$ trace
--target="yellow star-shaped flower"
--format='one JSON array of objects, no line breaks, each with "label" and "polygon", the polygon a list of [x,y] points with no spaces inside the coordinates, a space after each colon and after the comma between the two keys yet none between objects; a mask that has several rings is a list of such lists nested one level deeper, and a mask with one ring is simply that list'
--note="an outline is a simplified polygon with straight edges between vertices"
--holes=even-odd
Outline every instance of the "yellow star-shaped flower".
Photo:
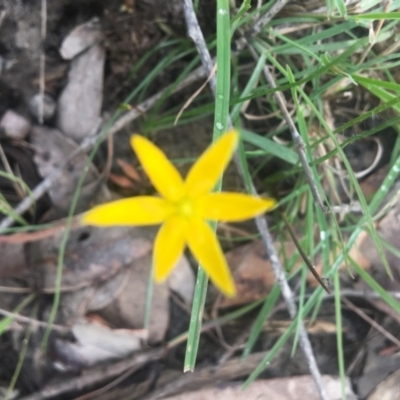
[{"label": "yellow star-shaped flower", "polygon": [[215,143],[207,149],[192,167],[184,181],[178,171],[161,150],[144,137],[137,135],[132,135],[131,144],[149,178],[161,197],[141,196],[119,200],[95,207],[84,215],[83,223],[99,226],[132,225],[147,225],[162,224],[155,239],[154,250],[154,277],[157,282],[165,280],[178,261],[187,245],[217,288],[230,297],[235,296],[235,286],[228,266],[214,232],[209,225],[208,220],[241,221],[261,214],[275,207],[275,200],[268,198],[261,198],[239,193],[211,193],[230,161],[238,141],[238,132],[233,130],[224,135]]}]

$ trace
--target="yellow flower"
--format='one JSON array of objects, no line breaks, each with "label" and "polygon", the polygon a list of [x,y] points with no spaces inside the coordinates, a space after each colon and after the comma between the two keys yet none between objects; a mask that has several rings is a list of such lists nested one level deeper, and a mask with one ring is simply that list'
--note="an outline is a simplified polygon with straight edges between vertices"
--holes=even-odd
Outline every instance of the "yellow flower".
[{"label": "yellow flower", "polygon": [[141,196],[119,200],[95,207],[84,215],[83,223],[99,226],[128,225],[145,225],[162,224],[155,239],[154,250],[154,279],[158,282],[165,280],[178,261],[187,245],[217,288],[230,297],[235,296],[235,286],[228,266],[214,232],[207,221],[211,220],[236,221],[248,219],[272,209],[276,201],[269,198],[264,199],[240,193],[211,193],[230,160],[238,142],[238,133],[233,130],[224,135],[215,143],[207,149],[192,167],[184,181],[178,171],[161,150],[144,137],[137,135],[132,136],[131,145],[148,176],[161,197]]}]

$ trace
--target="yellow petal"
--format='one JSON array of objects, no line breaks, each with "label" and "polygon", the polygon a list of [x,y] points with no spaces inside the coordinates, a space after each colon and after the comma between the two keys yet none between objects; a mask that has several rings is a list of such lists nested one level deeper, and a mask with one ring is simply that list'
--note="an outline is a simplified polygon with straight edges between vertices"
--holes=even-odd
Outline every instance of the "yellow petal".
[{"label": "yellow petal", "polygon": [[238,133],[235,129],[225,134],[215,143],[206,150],[192,167],[189,172],[185,182],[187,193],[192,198],[211,191],[216,185],[232,156],[238,141]]},{"label": "yellow petal", "polygon": [[271,198],[263,198],[237,193],[229,193],[224,192],[220,193],[209,193],[196,199],[197,215],[201,215],[204,219],[215,220],[229,221],[231,222],[244,220],[252,218],[272,209],[276,205],[276,201]]},{"label": "yellow petal", "polygon": [[232,276],[222,251],[214,233],[210,226],[207,223],[200,219],[191,219],[187,232],[187,242],[191,251],[209,276],[214,285],[227,296],[232,297],[236,294],[236,290]]},{"label": "yellow petal", "polygon": [[131,138],[131,145],[135,152],[143,168],[154,186],[160,195],[169,200],[174,201],[178,200],[184,195],[184,186],[182,178],[179,172],[160,149],[144,137],[137,135],[133,135]]},{"label": "yellow petal", "polygon": [[159,224],[163,222],[171,212],[170,207],[166,201],[160,198],[149,196],[139,196],[115,201],[95,207],[83,215],[82,222],[85,224],[100,226],[131,225],[150,225]]},{"label": "yellow petal", "polygon": [[183,252],[185,245],[185,238],[187,223],[184,219],[177,217],[171,217],[165,221],[165,222],[160,229],[156,237],[154,247],[154,278],[157,282],[161,282],[165,280],[177,263]]}]

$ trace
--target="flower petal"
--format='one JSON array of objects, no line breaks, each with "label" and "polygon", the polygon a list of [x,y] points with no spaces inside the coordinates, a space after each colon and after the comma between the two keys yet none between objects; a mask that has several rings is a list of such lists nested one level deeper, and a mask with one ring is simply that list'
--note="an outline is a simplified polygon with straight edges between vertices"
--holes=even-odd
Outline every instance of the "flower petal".
[{"label": "flower petal", "polygon": [[223,192],[221,193],[209,193],[197,199],[196,204],[198,215],[201,215],[204,219],[215,220],[229,221],[231,222],[244,220],[252,218],[272,209],[276,204],[276,200],[269,198],[263,198],[237,193],[231,193]]},{"label": "flower petal", "polygon": [[214,233],[210,226],[204,220],[192,218],[190,221],[187,232],[187,242],[191,251],[209,276],[211,280],[217,288],[223,292],[226,296],[233,297],[236,293],[234,282],[230,271],[222,251]]},{"label": "flower petal", "polygon": [[83,223],[98,226],[133,225],[150,225],[159,224],[163,222],[171,212],[170,207],[166,201],[160,198],[151,196],[139,196],[115,201],[97,206],[85,213],[82,219]]},{"label": "flower petal", "polygon": [[187,220],[174,216],[167,219],[160,229],[156,237],[154,247],[154,277],[155,281],[160,282],[164,281],[170,273],[177,263],[183,252],[185,245],[185,237],[187,225]]},{"label": "flower petal", "polygon": [[187,193],[191,198],[210,192],[215,187],[222,174],[230,160],[238,142],[238,133],[236,130],[232,130],[225,134],[215,143],[208,148],[200,157],[190,170],[188,174],[185,182]]},{"label": "flower petal", "polygon": [[160,195],[169,200],[174,201],[178,200],[184,195],[184,184],[181,176],[179,172],[160,149],[148,140],[142,136],[136,135],[131,136],[131,145],[137,156],[141,164],[152,183]]}]

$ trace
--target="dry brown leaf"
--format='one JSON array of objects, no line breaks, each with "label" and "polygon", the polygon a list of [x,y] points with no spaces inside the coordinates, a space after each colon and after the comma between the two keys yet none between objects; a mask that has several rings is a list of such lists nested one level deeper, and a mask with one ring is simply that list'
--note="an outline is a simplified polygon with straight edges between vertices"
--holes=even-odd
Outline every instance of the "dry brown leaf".
[{"label": "dry brown leaf", "polygon": [[379,189],[382,185],[383,181],[387,175],[389,167],[387,164],[376,171],[361,182],[360,183],[360,187],[366,199],[371,199]]},{"label": "dry brown leaf", "polygon": [[[364,242],[367,240],[368,236],[367,232],[363,231],[362,231],[354,244],[351,248],[349,252],[349,257],[351,257],[361,268],[365,269],[369,269],[371,266],[371,260],[365,255],[365,251],[363,250],[364,246]],[[342,267],[344,266],[343,264]]]},{"label": "dry brown leaf", "polygon": [[[362,249],[364,243],[368,237],[368,234],[364,231],[362,231],[354,244],[351,248],[348,254],[361,268],[365,269],[369,269],[371,266],[371,262]],[[321,258],[316,265],[315,268],[317,272],[320,276],[324,276],[324,266],[323,261]],[[308,273],[307,278],[308,284],[312,287],[317,287],[319,284],[315,278],[311,273]],[[333,263],[335,258],[331,253],[330,256],[330,262]],[[345,263],[343,262],[340,268],[343,269],[347,268]]]},{"label": "dry brown leaf", "polygon": [[[306,329],[309,334],[335,334],[337,331],[337,327],[334,322],[321,319],[315,320],[305,319],[304,322]],[[264,332],[282,332],[282,334],[287,330],[292,322],[291,320],[276,320],[272,319],[268,320],[266,324],[264,324],[263,329]]]},{"label": "dry brown leaf", "polygon": [[[233,274],[237,290],[237,296],[232,299],[224,298],[221,302],[220,307],[228,307],[241,305],[258,300],[267,295],[275,283],[275,275],[272,270],[270,262],[266,253],[265,248],[261,241],[258,240],[237,248],[227,253],[226,257]],[[287,242],[282,249],[280,243],[276,243],[276,248],[280,254],[283,250],[289,259],[296,249],[292,242]],[[299,266],[300,262],[295,265],[295,268]]]},{"label": "dry brown leaf", "polygon": [[136,184],[131,181],[131,180],[124,176],[112,173],[109,173],[109,176],[108,176],[111,182],[112,182],[116,185],[122,188],[129,189],[134,189],[136,186]]},{"label": "dry brown leaf", "polygon": [[[394,355],[382,355],[381,350],[387,347],[387,342],[385,337],[379,334],[373,334],[365,344],[366,359],[363,368],[363,374],[356,380],[358,391],[360,398],[369,400],[374,399],[396,399],[399,397],[390,397],[400,393],[398,386],[400,375],[400,360],[398,356]],[[397,390],[393,392],[392,389],[396,388],[397,384]]]},{"label": "dry brown leaf", "polygon": [[72,326],[72,331],[75,338],[74,342],[64,339],[58,339],[56,343],[56,351],[64,355],[68,352],[68,359],[64,359],[63,369],[71,369],[67,361],[78,360],[81,368],[93,366],[99,363],[123,358],[143,348],[142,341],[147,340],[147,331],[144,330],[112,329],[105,325],[94,322],[89,323],[84,321],[80,321]]},{"label": "dry brown leaf", "polygon": [[[168,397],[169,400],[207,400],[211,399],[216,400],[247,400],[251,399],[264,400],[270,399],[277,400],[298,400],[302,399],[313,400],[319,400],[320,398],[313,379],[309,376],[293,376],[295,377],[279,378],[268,380],[259,380],[252,383],[249,387],[244,390],[242,388],[242,383],[238,382],[212,387],[206,387],[200,390],[193,392],[189,392],[174,396]],[[325,375],[322,377],[324,385],[326,389],[328,400],[336,400],[341,398],[341,383],[340,378]],[[347,400],[356,400],[357,398],[351,388],[350,382],[347,378],[345,390]]]},{"label": "dry brown leaf", "polygon": [[[151,268],[151,256],[155,230],[150,228],[123,228],[119,227],[104,229],[80,225],[77,217],[71,231],[65,253],[61,287],[62,299],[57,317],[57,324],[73,325],[75,321],[89,313],[95,312],[105,320],[107,324],[117,328],[139,329],[143,327],[145,305]],[[20,286],[40,290],[45,293],[54,293],[59,249],[65,226],[61,224],[59,227],[51,228],[47,232],[23,234],[0,238],[0,245],[5,254],[9,255],[12,261],[0,267],[0,276],[4,278],[12,276],[17,278]],[[166,283],[154,286],[154,292],[149,332],[149,341],[158,342],[163,340],[169,321],[169,298],[170,290],[174,290],[190,306],[194,288],[194,278],[193,273],[186,259],[182,258]],[[0,300],[0,308],[10,309],[8,302],[4,303]],[[10,281],[4,279],[0,285],[10,285]],[[51,307],[51,300],[47,306]]]},{"label": "dry brown leaf", "polygon": [[[374,279],[383,286],[385,290],[392,290],[396,291],[400,289],[400,258],[391,251],[384,248],[384,253],[393,275],[393,279],[390,278],[385,268],[376,246],[372,238],[368,234],[364,234],[359,240],[358,249],[363,258],[367,260],[372,269]],[[386,243],[396,249],[400,249],[400,201],[397,200],[395,204],[385,216],[381,220],[376,223],[376,230],[383,243]]]},{"label": "dry brown leaf", "polygon": [[126,176],[135,181],[140,182],[142,179],[139,173],[135,167],[131,164],[121,159],[117,159],[116,162],[120,167]]},{"label": "dry brown leaf", "polygon": [[367,400],[398,400],[400,397],[400,369],[389,376],[377,386],[375,390],[367,397]]}]

